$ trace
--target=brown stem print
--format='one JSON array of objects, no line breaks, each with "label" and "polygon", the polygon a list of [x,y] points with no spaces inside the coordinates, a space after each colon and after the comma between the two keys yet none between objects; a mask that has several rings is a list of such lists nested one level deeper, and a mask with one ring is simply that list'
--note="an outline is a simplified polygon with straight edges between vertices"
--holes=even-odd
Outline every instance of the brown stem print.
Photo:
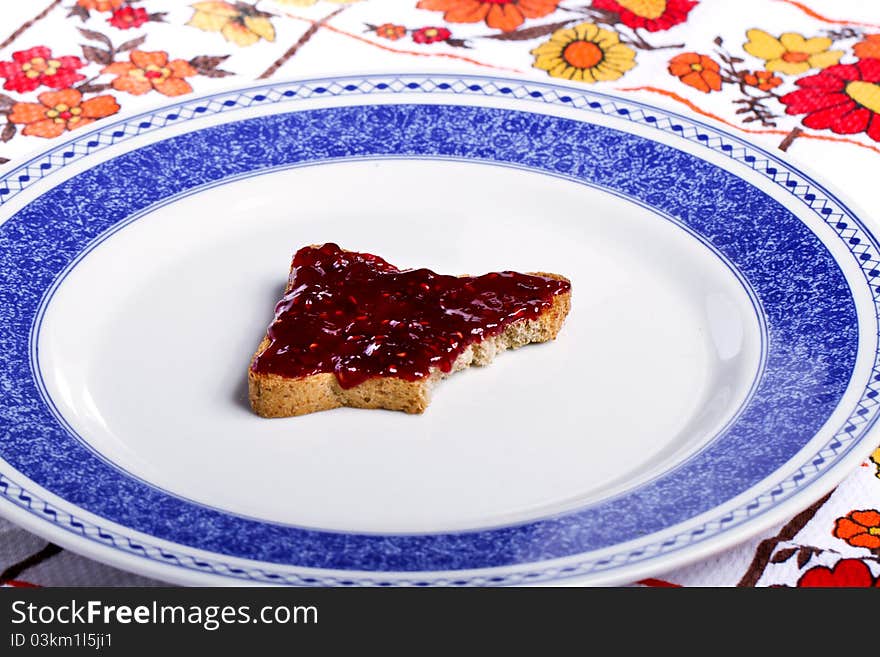
[{"label": "brown stem print", "polygon": [[34,24],[44,18],[56,7],[61,4],[61,0],[55,0],[33,18],[25,22],[0,44],[0,50],[4,49],[15,41],[17,38]]},{"label": "brown stem print", "polygon": [[649,50],[676,49],[684,48],[685,44],[681,43],[677,44],[657,45],[650,44],[639,32],[636,28],[631,28],[632,38],[620,40],[634,47],[644,50]]},{"label": "brown stem print", "polygon": [[741,106],[734,112],[738,115],[747,114],[741,119],[743,123],[749,123],[757,120],[765,127],[777,127],[773,119],[777,117],[764,105],[763,101],[775,98],[773,95],[755,96],[744,94],[743,98],[731,102]]},{"label": "brown stem print", "polygon": [[[8,116],[15,103],[13,98],[4,94],[0,94],[0,116],[4,117],[4,122],[0,128],[0,143],[5,143],[12,139],[16,132],[16,125],[8,121]],[[10,161],[6,158],[0,158],[0,166]]]},{"label": "brown stem print", "polygon": [[508,32],[502,32],[497,34],[483,35],[476,38],[483,38],[506,41],[511,41],[528,40],[545,36],[578,20],[574,18],[548,24],[540,25]]},{"label": "brown stem print", "polygon": [[39,564],[61,552],[61,548],[54,544],[48,543],[44,548],[22,560],[6,568],[0,575],[0,585],[15,579],[23,572],[28,569]]},{"label": "brown stem print", "polygon": [[104,66],[111,64],[119,51],[114,47],[110,38],[99,32],[82,28],[77,29],[85,38],[102,44],[105,48],[89,45],[81,44],[81,48],[83,53],[83,57],[88,61]]},{"label": "brown stem print", "polygon": [[819,500],[796,516],[783,527],[775,537],[766,539],[758,545],[753,559],[749,567],[737,585],[739,587],[754,587],[770,561],[773,551],[779,543],[793,539],[806,525],[831,496],[834,489]]},{"label": "brown stem print", "polygon": [[318,21],[314,22],[296,42],[261,74],[256,79],[265,79],[271,77],[275,72],[295,55],[301,47],[307,43],[318,31],[323,25],[346,9],[344,6],[335,10]]},{"label": "brown stem print", "polygon": [[[737,85],[743,97],[732,102],[739,106],[735,113],[742,116],[741,123],[749,123],[755,121],[759,121],[763,127],[777,127],[774,119],[778,116],[766,105],[766,101],[778,100],[777,96],[770,91],[771,86],[762,93],[759,85],[760,81],[746,69],[741,70],[738,66],[746,60],[739,57],[734,56],[723,47],[723,39],[717,36],[714,42],[717,46],[715,54],[722,63],[720,74],[723,82]],[[748,81],[751,76],[751,82]]]},{"label": "brown stem print", "polygon": [[611,26],[615,25],[620,22],[620,17],[619,13],[614,11],[595,8],[587,5],[580,7],[559,7],[560,10],[567,11],[573,13],[579,14],[595,22]]},{"label": "brown stem print", "polygon": [[845,26],[838,29],[830,29],[822,30],[825,36],[835,41],[853,38],[860,38],[864,33],[864,31],[858,28],[854,28],[850,26]]},{"label": "brown stem print", "polygon": [[798,127],[794,127],[785,137],[781,142],[778,147],[781,151],[786,152],[792,144],[796,138],[803,134],[804,131]]}]

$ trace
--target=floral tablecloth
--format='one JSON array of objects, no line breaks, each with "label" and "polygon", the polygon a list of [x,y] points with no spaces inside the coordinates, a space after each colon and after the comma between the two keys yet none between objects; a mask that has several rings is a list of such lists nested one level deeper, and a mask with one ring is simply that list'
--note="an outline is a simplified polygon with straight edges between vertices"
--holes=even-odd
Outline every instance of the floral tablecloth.
[{"label": "floral tablecloth", "polygon": [[[0,4],[0,171],[66,133],[118,113],[158,105],[168,98],[208,92],[251,80],[344,73],[429,71],[490,73],[593,86],[717,121],[767,148],[778,149],[845,193],[880,223],[880,4],[875,0],[701,0],[268,0],[195,2],[163,0],[36,0]],[[880,586],[880,448],[832,492],[779,526],[711,558],[633,584],[651,586]],[[145,586],[159,583],[77,556],[0,519],[0,585],[96,585]]]}]

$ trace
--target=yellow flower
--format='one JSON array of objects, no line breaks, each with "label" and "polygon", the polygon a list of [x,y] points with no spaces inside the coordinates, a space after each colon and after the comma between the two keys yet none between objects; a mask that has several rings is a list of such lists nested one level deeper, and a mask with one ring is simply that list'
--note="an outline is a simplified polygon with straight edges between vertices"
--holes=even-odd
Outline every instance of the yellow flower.
[{"label": "yellow flower", "polygon": [[627,71],[635,66],[635,51],[620,42],[617,33],[600,28],[590,23],[583,23],[574,27],[555,31],[547,41],[531,51],[535,58],[533,66],[548,72],[550,76],[591,83],[618,79]]},{"label": "yellow flower", "polygon": [[240,46],[248,46],[254,44],[261,38],[271,42],[276,38],[274,28],[268,18],[271,14],[257,10],[254,6],[243,2],[229,2],[215,1],[198,2],[191,5],[195,11],[187,25],[209,32],[221,32],[225,39]]},{"label": "yellow flower", "polygon": [[787,32],[777,38],[760,29],[752,29],[747,31],[748,42],[744,44],[745,51],[766,61],[766,70],[791,75],[803,73],[811,69],[823,69],[838,63],[844,52],[839,50],[829,51],[832,39],[824,37],[815,37],[808,39],[797,33]]}]

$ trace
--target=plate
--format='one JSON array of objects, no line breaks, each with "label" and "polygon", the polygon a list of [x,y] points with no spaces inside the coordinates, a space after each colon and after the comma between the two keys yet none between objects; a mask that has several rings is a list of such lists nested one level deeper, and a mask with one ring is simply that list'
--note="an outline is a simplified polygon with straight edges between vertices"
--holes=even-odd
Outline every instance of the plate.
[{"label": "plate", "polygon": [[[725,549],[810,504],[846,476],[876,444],[879,246],[856,212],[808,173],[713,125],[606,94],[524,80],[448,75],[366,75],[266,84],[195,98],[76,133],[0,177],[0,316],[3,368],[0,384],[0,512],[29,529],[82,554],[152,577],[181,584],[394,585],[623,584]],[[522,349],[442,382],[424,415],[344,409],[273,421],[257,417],[248,409],[244,373],[283,287],[292,252],[306,244],[328,242],[379,254],[394,264],[456,274],[507,269],[560,272],[573,280],[573,308],[556,342]]]}]

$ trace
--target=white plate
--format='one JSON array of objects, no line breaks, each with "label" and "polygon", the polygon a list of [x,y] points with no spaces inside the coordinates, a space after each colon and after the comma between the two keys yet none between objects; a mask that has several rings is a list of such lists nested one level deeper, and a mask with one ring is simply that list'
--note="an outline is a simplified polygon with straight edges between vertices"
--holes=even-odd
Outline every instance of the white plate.
[{"label": "white plate", "polygon": [[[819,498],[871,451],[877,351],[876,244],[854,213],[810,177],[740,139],[668,112],[596,93],[516,80],[412,75],[275,83],[188,101],[80,133],[0,178],[0,290],[2,335],[0,512],[63,545],[134,571],[178,583],[417,584],[624,583],[727,547]],[[261,420],[246,405],[245,370],[283,288],[291,254],[302,245],[327,241],[381,255],[394,264],[456,274],[506,269],[560,272],[573,281],[573,309],[557,341],[504,355],[489,367],[457,374],[439,385],[425,415],[345,409],[279,420]]]}]

